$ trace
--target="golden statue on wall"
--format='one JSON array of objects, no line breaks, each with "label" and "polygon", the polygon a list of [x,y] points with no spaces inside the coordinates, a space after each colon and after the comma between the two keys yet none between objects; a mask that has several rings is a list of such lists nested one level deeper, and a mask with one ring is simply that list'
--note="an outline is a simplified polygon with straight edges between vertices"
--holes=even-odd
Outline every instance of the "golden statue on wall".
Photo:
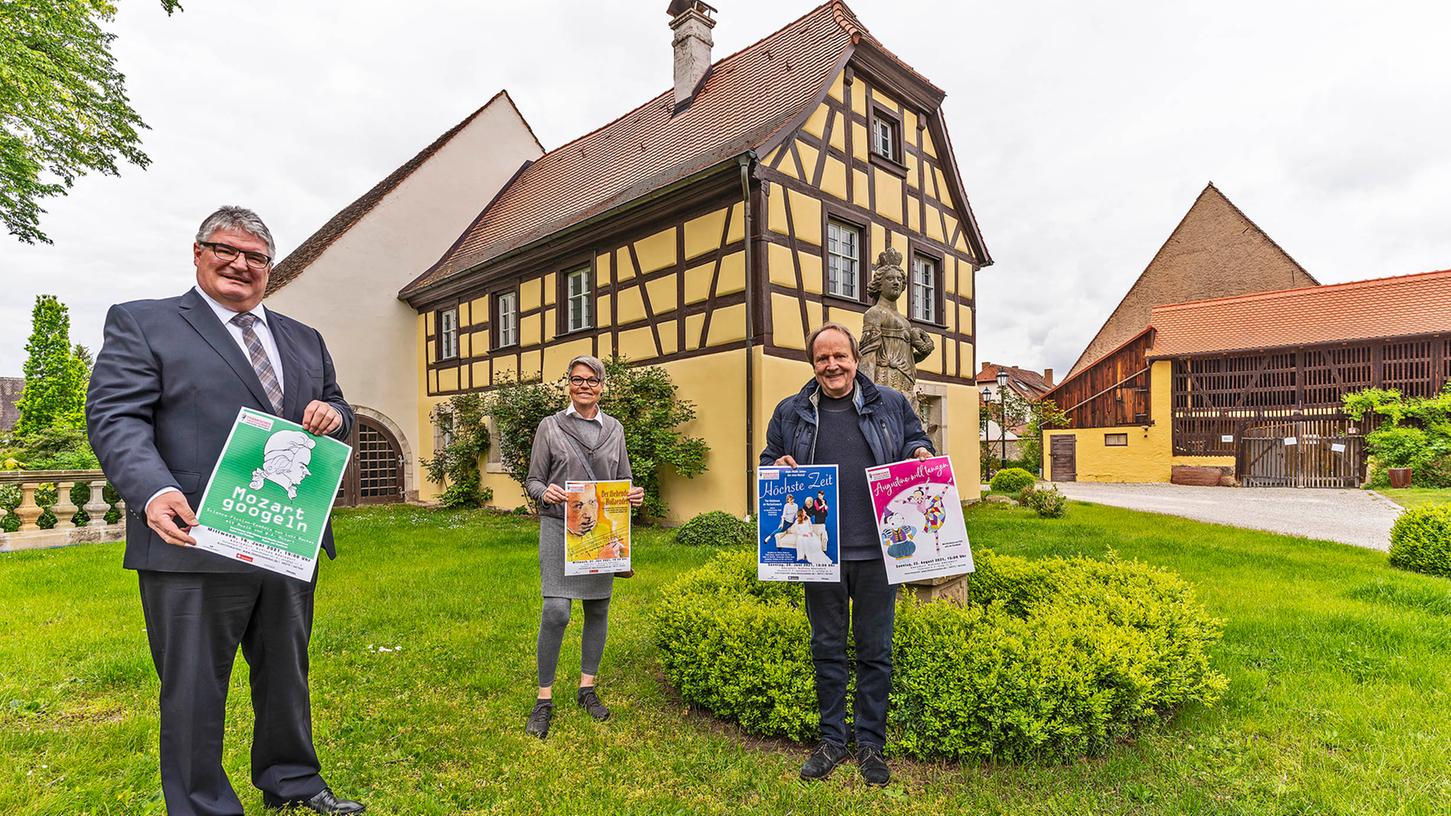
[{"label": "golden statue on wall", "polygon": [[861,361],[860,369],[872,382],[899,390],[916,405],[916,363],[925,359],[934,349],[933,339],[927,331],[915,326],[898,310],[897,302],[906,290],[908,279],[902,265],[902,254],[894,248],[889,247],[879,255],[867,285],[867,294],[876,300],[865,314],[860,342]]}]

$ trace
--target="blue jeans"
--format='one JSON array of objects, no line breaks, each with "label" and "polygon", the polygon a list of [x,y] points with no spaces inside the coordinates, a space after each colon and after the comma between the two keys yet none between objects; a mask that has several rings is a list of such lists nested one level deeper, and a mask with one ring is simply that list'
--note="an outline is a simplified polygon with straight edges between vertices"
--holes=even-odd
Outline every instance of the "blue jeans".
[{"label": "blue jeans", "polygon": [[857,744],[883,747],[892,669],[892,647],[897,587],[888,584],[884,563],[880,558],[866,561],[841,561],[841,580],[836,583],[805,583],[806,612],[812,628],[811,642],[822,738],[842,747],[849,743],[845,723],[845,702],[849,671],[847,655],[848,614],[855,635],[857,680],[854,710],[854,727]]}]

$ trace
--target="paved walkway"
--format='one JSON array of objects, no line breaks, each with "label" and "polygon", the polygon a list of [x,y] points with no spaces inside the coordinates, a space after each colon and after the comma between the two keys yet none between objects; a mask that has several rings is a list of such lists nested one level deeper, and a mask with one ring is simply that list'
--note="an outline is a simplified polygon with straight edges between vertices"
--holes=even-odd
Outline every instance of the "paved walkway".
[{"label": "paved walkway", "polygon": [[1180,516],[1201,521],[1340,542],[1384,551],[1388,549],[1390,528],[1403,509],[1372,491],[1349,489],[1240,488],[1183,486],[1164,483],[1124,484],[1075,482],[1053,482],[1070,499]]}]

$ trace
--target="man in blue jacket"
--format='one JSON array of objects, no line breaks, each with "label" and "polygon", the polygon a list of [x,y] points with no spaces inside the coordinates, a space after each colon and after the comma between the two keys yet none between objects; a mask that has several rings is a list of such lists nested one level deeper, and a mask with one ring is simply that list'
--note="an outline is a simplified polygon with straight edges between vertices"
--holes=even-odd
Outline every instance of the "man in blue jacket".
[{"label": "man in blue jacket", "polygon": [[839,583],[805,583],[806,611],[812,630],[812,649],[822,740],[801,768],[802,779],[825,779],[850,753],[844,719],[849,668],[846,649],[849,614],[855,636],[857,678],[854,723],[859,771],[869,785],[886,785],[891,775],[882,755],[891,678],[896,587],[888,583],[866,479],[866,468],[933,455],[933,448],[906,396],[890,388],[877,385],[857,371],[860,356],[856,339],[845,326],[828,321],[813,332],[806,343],[815,376],[797,393],[777,405],[767,432],[767,444],[759,459],[762,466],[839,465],[839,517],[841,576]]}]

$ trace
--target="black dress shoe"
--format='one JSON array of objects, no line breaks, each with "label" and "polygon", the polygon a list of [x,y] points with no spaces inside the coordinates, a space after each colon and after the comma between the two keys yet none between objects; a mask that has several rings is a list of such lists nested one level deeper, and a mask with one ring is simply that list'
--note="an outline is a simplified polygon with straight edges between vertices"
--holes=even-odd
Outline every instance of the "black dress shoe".
[{"label": "black dress shoe", "polygon": [[356,814],[363,813],[367,807],[359,802],[337,798],[330,789],[325,788],[310,799],[284,800],[266,793],[263,795],[264,804],[267,808],[288,810],[299,809],[328,814]]}]

